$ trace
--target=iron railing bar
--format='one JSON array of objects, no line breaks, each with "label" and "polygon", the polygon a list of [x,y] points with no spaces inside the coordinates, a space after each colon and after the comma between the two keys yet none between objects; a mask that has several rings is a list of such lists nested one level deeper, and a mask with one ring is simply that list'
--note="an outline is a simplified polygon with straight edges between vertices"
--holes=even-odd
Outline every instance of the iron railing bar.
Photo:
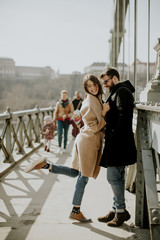
[{"label": "iron railing bar", "polygon": [[5,121],[5,125],[3,129],[2,130],[1,138],[4,139],[5,133],[6,135],[7,125],[8,125]]},{"label": "iron railing bar", "polygon": [[31,126],[35,136],[35,142],[37,138],[36,128],[35,130],[35,128],[33,120],[31,115],[30,114],[31,122]]},{"label": "iron railing bar", "polygon": [[160,182],[160,161],[159,156],[157,152],[158,151],[155,151],[155,155],[157,167],[159,179]]},{"label": "iron railing bar", "polygon": [[32,141],[31,143],[29,137],[27,133],[27,129],[25,125],[24,121],[22,121],[22,126],[24,130],[24,134],[23,145],[24,147],[25,137],[27,140],[28,146],[33,146],[32,143]]},{"label": "iron railing bar", "polygon": [[24,150],[21,146],[18,140],[17,135],[14,129],[13,124],[11,124],[11,129],[13,136],[14,139],[13,144],[11,150],[12,148],[12,153],[14,148],[15,142],[17,144],[18,152],[18,153],[23,152],[24,154]]},{"label": "iron railing bar", "polygon": [[2,150],[6,159],[10,158],[9,157],[9,155],[4,145],[3,141],[4,140],[0,138],[0,147]]},{"label": "iron railing bar", "polygon": [[32,140],[32,134],[31,130],[32,132],[31,125],[31,118],[29,114],[28,116],[27,129],[28,134],[27,135],[28,146],[29,146],[33,147]]}]

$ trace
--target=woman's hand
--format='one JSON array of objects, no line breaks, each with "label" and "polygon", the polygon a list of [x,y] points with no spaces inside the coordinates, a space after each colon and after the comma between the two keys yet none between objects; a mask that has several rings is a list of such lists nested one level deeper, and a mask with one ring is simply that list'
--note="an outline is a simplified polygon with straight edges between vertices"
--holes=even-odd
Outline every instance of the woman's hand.
[{"label": "woman's hand", "polygon": [[63,114],[63,119],[64,121],[67,117],[66,113],[64,116]]},{"label": "woman's hand", "polygon": [[102,116],[105,117],[106,114],[110,109],[109,103],[108,102],[103,104]]}]

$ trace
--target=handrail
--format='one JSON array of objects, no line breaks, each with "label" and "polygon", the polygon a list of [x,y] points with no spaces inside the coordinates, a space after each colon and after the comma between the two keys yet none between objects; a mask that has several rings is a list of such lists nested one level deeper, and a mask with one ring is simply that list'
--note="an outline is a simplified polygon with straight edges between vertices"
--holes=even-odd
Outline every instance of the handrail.
[{"label": "handrail", "polygon": [[49,111],[54,112],[55,107],[52,106],[44,108],[38,108],[37,104],[34,109],[22,110],[18,111],[10,112],[10,108],[7,108],[6,112],[2,113],[0,113],[0,120],[7,119],[10,117],[10,114],[14,116],[22,116],[30,114],[38,113],[40,112],[42,113],[47,112]]},{"label": "handrail", "polygon": [[137,103],[136,106],[137,109],[146,110],[147,111],[160,112],[160,103],[154,103],[150,102],[148,103]]},{"label": "handrail", "polygon": [[137,156],[138,154],[137,161],[136,188],[136,225],[142,228],[145,228],[149,226],[150,229],[151,239],[155,240],[159,239],[160,231],[160,206],[159,204],[160,200],[159,191],[160,169],[160,103],[155,104],[151,103],[136,103],[137,113],[137,123],[136,136]]},{"label": "handrail", "polygon": [[36,148],[42,145],[40,133],[42,129],[43,122],[45,115],[51,115],[52,118],[53,116],[55,108],[55,107],[52,106],[44,108],[40,108],[36,105],[34,109],[23,110],[19,111],[11,112],[10,109],[11,108],[7,108],[6,112],[0,114],[0,121],[2,128],[1,127],[0,146],[0,158],[1,156],[0,162],[3,160],[4,163],[12,163],[16,161],[17,155],[14,153],[25,156],[25,155],[28,150],[26,151],[26,148],[29,148],[33,151]]}]

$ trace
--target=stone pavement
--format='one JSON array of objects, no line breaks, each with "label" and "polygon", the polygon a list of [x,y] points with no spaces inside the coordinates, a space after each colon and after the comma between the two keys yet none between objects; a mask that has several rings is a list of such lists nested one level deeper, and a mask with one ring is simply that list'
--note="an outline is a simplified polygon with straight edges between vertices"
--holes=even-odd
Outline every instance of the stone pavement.
[{"label": "stone pavement", "polygon": [[118,240],[127,239],[125,240],[140,239],[150,240],[149,230],[140,229],[134,225],[135,219],[135,195],[126,191],[126,198],[127,208],[131,214],[131,219],[120,227],[116,228],[109,227],[104,223],[97,222],[97,217],[105,215],[110,210],[112,202],[112,193],[105,176],[106,170],[102,168],[97,180],[90,179],[85,192],[81,210],[86,216],[92,218],[92,223],[85,224],[70,220],[68,217],[72,208],[72,198],[76,180],[62,175],[57,175],[49,173],[48,170],[33,171],[30,173],[25,173],[24,169],[27,164],[40,156],[47,156],[49,162],[71,166],[71,153],[73,145],[73,140],[69,136],[68,153],[61,155],[56,154],[57,142],[57,135],[52,143],[51,152],[47,153],[41,148],[23,161],[5,176],[1,178],[0,187],[0,240],[63,240],[78,240],[82,239],[87,240],[101,240],[105,239]]}]

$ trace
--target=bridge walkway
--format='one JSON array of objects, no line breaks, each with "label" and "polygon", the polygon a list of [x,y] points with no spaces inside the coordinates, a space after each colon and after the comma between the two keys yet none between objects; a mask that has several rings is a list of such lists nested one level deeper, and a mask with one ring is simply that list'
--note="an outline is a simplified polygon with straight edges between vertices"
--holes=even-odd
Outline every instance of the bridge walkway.
[{"label": "bridge walkway", "polygon": [[116,228],[109,227],[104,223],[97,222],[97,217],[102,216],[109,211],[112,203],[112,193],[109,185],[106,180],[106,170],[102,168],[97,180],[90,179],[85,193],[81,209],[86,216],[92,218],[92,223],[83,224],[69,219],[69,215],[72,207],[71,203],[76,180],[62,175],[57,175],[49,173],[47,170],[33,171],[30,173],[25,173],[24,168],[28,163],[41,156],[46,156],[49,162],[71,166],[71,156],[74,140],[72,140],[71,133],[69,133],[68,152],[62,155],[56,154],[57,142],[57,136],[53,139],[51,147],[51,152],[44,152],[42,147],[28,157],[18,165],[17,165],[9,172],[1,178],[0,187],[0,239],[3,240],[53,240],[59,240],[63,239],[68,240],[82,239],[87,240],[104,240],[120,240],[124,239],[129,240],[135,239],[142,240],[149,240],[150,238],[148,229],[141,229],[135,226],[135,194],[126,191],[126,198],[127,208],[131,214],[131,219],[120,227]]}]

